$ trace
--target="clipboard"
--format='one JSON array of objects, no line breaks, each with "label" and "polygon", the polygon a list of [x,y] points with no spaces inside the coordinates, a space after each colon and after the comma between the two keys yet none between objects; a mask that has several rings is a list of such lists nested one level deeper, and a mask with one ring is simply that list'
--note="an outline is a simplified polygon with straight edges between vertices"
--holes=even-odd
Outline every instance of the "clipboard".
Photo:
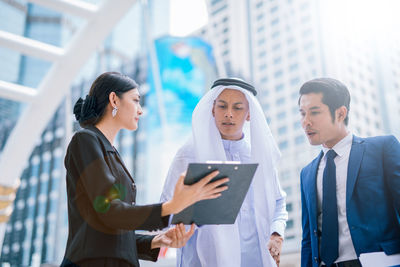
[{"label": "clipboard", "polygon": [[227,177],[229,177],[228,188],[227,190],[222,192],[222,194],[219,198],[200,201],[188,207],[179,213],[174,215],[172,219],[172,224],[182,223],[187,224],[195,223],[197,226],[208,224],[233,224],[235,221],[249,188],[254,175],[258,166],[258,163],[243,164],[236,162],[226,162],[222,163],[190,163],[188,167],[184,181],[185,184],[190,185],[198,181],[205,176],[213,171],[217,170],[220,172],[211,182]]}]

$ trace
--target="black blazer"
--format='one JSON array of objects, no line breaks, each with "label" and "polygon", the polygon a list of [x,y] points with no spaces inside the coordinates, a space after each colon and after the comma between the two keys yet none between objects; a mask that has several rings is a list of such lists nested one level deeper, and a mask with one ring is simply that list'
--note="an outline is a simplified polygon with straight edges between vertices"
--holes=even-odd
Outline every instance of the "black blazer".
[{"label": "black blazer", "polygon": [[84,259],[103,258],[111,258],[125,260],[135,266],[139,266],[138,258],[148,260],[156,261],[160,249],[151,249],[151,242],[154,236],[142,235],[135,234],[134,230],[152,230],[161,229],[167,226],[169,216],[161,217],[161,204],[141,206],[135,205],[136,188],[133,180],[123,163],[118,153],[97,127],[92,126],[75,133],[68,147],[65,159],[67,186],[69,233],[63,264],[69,261],[76,263]]}]

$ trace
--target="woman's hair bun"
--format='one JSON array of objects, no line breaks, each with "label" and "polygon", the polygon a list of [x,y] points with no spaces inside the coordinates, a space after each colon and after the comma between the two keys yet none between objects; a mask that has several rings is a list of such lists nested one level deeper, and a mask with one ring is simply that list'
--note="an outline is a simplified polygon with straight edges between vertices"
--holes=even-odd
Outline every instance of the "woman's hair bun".
[{"label": "woman's hair bun", "polygon": [[78,99],[74,106],[73,112],[77,121],[80,123],[84,123],[84,122],[97,117],[98,115],[96,111],[96,98],[93,96],[87,95],[84,101],[81,97]]}]

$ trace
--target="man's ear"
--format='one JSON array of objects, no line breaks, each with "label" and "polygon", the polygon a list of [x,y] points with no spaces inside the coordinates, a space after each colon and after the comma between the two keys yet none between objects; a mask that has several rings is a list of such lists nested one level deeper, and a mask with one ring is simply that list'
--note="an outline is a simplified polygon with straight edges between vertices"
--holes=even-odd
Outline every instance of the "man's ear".
[{"label": "man's ear", "polygon": [[246,120],[249,121],[250,121],[250,111],[247,115]]},{"label": "man's ear", "polygon": [[339,107],[336,111],[336,115],[338,122],[344,122],[344,121],[347,116],[348,111],[346,107],[344,106]]}]

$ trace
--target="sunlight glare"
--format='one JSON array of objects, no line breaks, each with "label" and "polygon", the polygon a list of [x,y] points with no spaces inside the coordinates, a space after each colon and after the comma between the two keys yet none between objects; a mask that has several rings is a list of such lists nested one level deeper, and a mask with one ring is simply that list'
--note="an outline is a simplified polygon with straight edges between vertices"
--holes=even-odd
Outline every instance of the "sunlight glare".
[{"label": "sunlight glare", "polygon": [[170,31],[172,35],[177,36],[185,36],[189,34],[203,26],[207,23],[208,18],[207,13],[206,4],[204,0],[170,0],[171,4],[170,11],[171,9],[170,18]]},{"label": "sunlight glare", "polygon": [[400,28],[400,17],[399,13],[400,9],[400,1],[396,0],[329,0],[327,6],[327,12],[330,17],[330,21],[334,27],[352,36],[356,35],[362,37],[373,37],[377,34],[389,34],[394,35],[391,37],[399,37],[398,29]]}]

